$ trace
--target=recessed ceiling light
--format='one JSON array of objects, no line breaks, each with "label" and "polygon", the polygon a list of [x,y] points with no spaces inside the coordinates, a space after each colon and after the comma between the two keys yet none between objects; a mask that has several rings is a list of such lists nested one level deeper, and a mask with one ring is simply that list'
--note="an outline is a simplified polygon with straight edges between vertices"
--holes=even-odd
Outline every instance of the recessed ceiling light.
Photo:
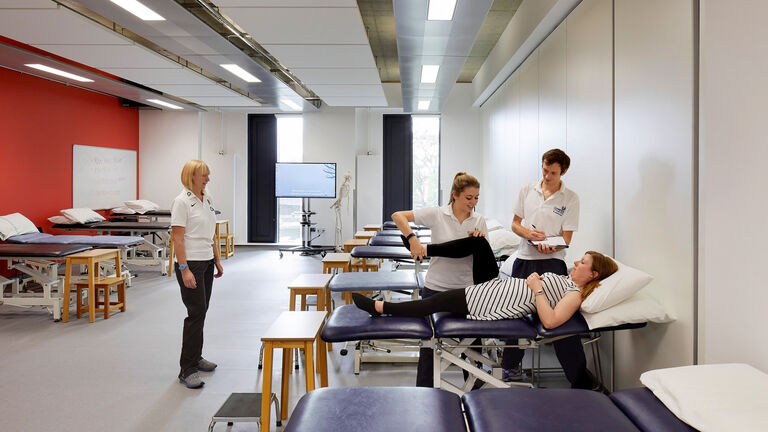
[{"label": "recessed ceiling light", "polygon": [[430,106],[430,100],[419,100],[418,103],[418,110],[428,110]]},{"label": "recessed ceiling light", "polygon": [[293,101],[288,99],[281,99],[280,102],[294,110],[298,110],[297,111],[302,109],[300,105],[299,105]]},{"label": "recessed ceiling light", "polygon": [[247,82],[254,83],[261,82],[261,80],[256,77],[239,66],[235,64],[221,64],[220,66],[227,70],[233,74],[239,77]]},{"label": "recessed ceiling light", "polygon": [[68,78],[81,82],[94,82],[94,80],[90,79],[54,68],[40,64],[25,64],[25,66],[40,70],[46,72],[54,74]]},{"label": "recessed ceiling light", "polygon": [[428,14],[427,19],[430,20],[452,20],[454,13],[456,2],[456,0],[429,0]]},{"label": "recessed ceiling light", "polygon": [[172,109],[183,109],[182,107],[157,99],[147,99],[147,101],[152,103],[166,107]]},{"label": "recessed ceiling light", "polygon": [[109,0],[113,3],[117,5],[141,19],[145,21],[163,21],[166,19],[143,4],[136,0]]},{"label": "recessed ceiling light", "polygon": [[422,68],[421,79],[421,83],[435,83],[439,69],[439,65],[423,65]]}]

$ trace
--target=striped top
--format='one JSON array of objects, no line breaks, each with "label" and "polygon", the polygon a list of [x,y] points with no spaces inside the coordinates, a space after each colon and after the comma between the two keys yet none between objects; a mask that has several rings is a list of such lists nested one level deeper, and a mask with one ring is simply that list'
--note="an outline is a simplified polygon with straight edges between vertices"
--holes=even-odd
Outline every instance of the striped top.
[{"label": "striped top", "polygon": [[[535,302],[535,293],[525,284],[525,279],[509,278],[504,280],[497,278],[487,282],[465,288],[466,299],[469,313],[466,318],[476,320],[495,320],[520,318],[536,311]],[[569,277],[557,275],[553,273],[544,273],[542,283],[544,293],[551,307],[555,306],[568,291],[580,291]]]}]

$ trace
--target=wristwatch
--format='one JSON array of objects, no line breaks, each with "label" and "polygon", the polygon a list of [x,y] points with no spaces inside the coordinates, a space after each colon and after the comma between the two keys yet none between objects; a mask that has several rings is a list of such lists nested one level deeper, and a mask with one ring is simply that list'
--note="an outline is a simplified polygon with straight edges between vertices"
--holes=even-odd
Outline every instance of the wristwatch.
[{"label": "wristwatch", "polygon": [[178,266],[179,270],[181,271],[188,268],[188,264],[182,264]]},{"label": "wristwatch", "polygon": [[540,290],[536,291],[536,296],[543,294],[544,294],[544,290],[542,289],[538,289]]}]

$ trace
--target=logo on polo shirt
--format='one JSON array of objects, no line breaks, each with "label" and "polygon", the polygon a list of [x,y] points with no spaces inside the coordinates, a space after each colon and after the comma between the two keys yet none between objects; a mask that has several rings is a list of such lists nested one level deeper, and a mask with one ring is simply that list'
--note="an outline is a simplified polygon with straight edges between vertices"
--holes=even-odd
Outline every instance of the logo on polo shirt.
[{"label": "logo on polo shirt", "polygon": [[560,216],[563,216],[566,209],[566,206],[561,206],[563,207],[554,207],[553,209],[554,213],[555,213]]}]

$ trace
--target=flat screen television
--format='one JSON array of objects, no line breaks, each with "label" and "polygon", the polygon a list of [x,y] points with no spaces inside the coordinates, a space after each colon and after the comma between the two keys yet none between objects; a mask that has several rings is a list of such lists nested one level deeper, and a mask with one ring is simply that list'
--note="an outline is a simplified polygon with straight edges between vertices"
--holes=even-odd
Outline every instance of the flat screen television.
[{"label": "flat screen television", "polygon": [[275,172],[275,196],[278,198],[336,198],[336,163],[299,163],[277,162]]}]

